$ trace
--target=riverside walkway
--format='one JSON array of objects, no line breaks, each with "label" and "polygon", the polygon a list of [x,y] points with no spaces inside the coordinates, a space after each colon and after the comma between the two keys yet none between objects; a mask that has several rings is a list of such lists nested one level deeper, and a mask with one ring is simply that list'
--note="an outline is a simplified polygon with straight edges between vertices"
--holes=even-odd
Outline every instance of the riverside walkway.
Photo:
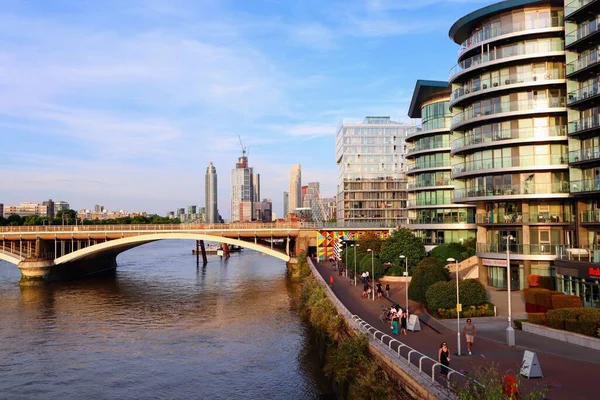
[{"label": "riverside walkway", "polygon": [[[437,352],[442,342],[448,343],[451,351],[451,367],[469,373],[476,365],[488,365],[495,362],[502,374],[509,369],[512,374],[518,373],[523,357],[524,350],[536,351],[544,378],[523,379],[523,384],[528,390],[535,387],[550,386],[550,391],[546,398],[553,399],[586,399],[597,398],[598,394],[597,380],[600,375],[600,352],[574,345],[550,339],[542,338],[538,340],[530,334],[524,335],[522,331],[517,334],[517,345],[521,339],[527,347],[509,347],[497,341],[498,335],[493,332],[493,324],[481,323],[483,330],[477,337],[472,356],[464,355],[456,356],[457,339],[456,330],[449,329],[446,325],[451,326],[449,321],[442,323],[421,312],[418,304],[410,300],[409,309],[419,315],[421,328],[418,333],[409,331],[407,336],[394,336],[400,341],[437,360]],[[389,306],[392,302],[397,303],[404,307],[405,301],[404,284],[392,284],[390,299],[362,299],[362,286],[359,278],[357,287],[353,285],[353,280],[339,275],[328,262],[313,263],[326,282],[330,276],[334,276],[333,292],[350,311],[381,331],[391,335],[389,325],[379,320],[382,305]],[[466,352],[466,343],[462,337],[461,346],[462,351]],[[474,324],[479,325],[477,318],[473,318]],[[392,344],[393,350],[397,351],[397,345]]]}]

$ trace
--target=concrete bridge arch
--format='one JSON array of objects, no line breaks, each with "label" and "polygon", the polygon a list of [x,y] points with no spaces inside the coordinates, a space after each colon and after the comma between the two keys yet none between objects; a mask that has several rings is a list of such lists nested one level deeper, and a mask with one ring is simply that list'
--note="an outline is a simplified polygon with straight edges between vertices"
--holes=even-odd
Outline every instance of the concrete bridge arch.
[{"label": "concrete bridge arch", "polygon": [[15,265],[19,265],[20,262],[24,259],[20,257],[0,250],[0,260],[2,260]]}]

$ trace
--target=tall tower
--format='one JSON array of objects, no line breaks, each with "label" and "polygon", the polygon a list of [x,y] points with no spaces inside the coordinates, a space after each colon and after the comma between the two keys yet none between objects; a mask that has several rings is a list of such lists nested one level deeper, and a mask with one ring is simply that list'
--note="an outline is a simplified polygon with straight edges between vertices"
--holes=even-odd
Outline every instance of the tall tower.
[{"label": "tall tower", "polygon": [[293,164],[291,170],[291,174],[289,188],[289,201],[288,205],[289,209],[289,212],[294,212],[295,209],[302,207],[302,197],[301,174],[301,164]]},{"label": "tall tower", "polygon": [[251,221],[253,213],[253,188],[252,183],[253,169],[248,166],[248,159],[244,150],[242,156],[238,158],[238,162],[236,164],[236,168],[232,170],[231,189],[231,222],[246,221]]},{"label": "tall tower", "polygon": [[289,192],[285,191],[283,194],[283,218],[286,219],[287,219],[289,212]]},{"label": "tall tower", "polygon": [[206,221],[208,223],[214,223],[218,222],[217,195],[217,176],[216,169],[211,161],[208,166],[206,170],[205,179],[205,199]]}]

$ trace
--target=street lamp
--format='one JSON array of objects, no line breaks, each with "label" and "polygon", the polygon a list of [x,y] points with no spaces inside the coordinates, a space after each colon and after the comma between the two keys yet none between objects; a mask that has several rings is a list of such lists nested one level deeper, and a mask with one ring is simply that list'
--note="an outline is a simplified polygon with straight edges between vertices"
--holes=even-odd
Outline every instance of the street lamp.
[{"label": "street lamp", "polygon": [[511,278],[510,255],[510,251],[509,242],[515,238],[511,235],[508,235],[506,239],[507,240],[506,247],[507,277],[508,299],[508,326],[506,330],[506,338],[508,346],[515,346],[515,333],[511,321]]},{"label": "street lamp", "polygon": [[347,242],[344,241],[344,245],[345,261],[344,267],[345,271],[345,276],[346,278],[348,273],[347,262]]},{"label": "street lamp", "polygon": [[359,247],[359,244],[351,244],[351,247],[354,247],[354,286],[358,285],[357,284],[357,280],[356,263],[356,248]]},{"label": "street lamp", "polygon": [[372,298],[374,302],[375,300],[375,290],[374,280],[375,282],[374,275],[374,252],[371,248],[367,249],[367,252],[371,252],[372,258],[372,283],[373,281],[372,290]]},{"label": "street lamp", "polygon": [[450,263],[454,262],[456,266],[456,298],[457,320],[457,353],[460,357],[461,354],[460,337],[460,314],[459,307],[460,309],[459,290],[459,272],[458,261],[453,258],[448,258],[446,262]]},{"label": "street lamp", "polygon": [[403,275],[405,278],[405,283],[406,301],[406,307],[405,309],[408,315],[408,259],[406,256],[402,255],[400,255],[399,258],[405,260],[405,270],[403,274]]}]

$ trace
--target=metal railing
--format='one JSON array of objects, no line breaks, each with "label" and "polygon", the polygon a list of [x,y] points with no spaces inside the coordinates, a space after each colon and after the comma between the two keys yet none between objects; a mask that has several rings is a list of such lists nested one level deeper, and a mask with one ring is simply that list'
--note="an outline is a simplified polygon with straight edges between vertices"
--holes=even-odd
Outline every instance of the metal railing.
[{"label": "metal railing", "polygon": [[515,167],[532,167],[556,165],[566,165],[568,162],[566,155],[554,154],[547,154],[543,155],[517,156],[511,156],[495,158],[490,158],[468,161],[467,162],[454,164],[452,168],[452,174],[454,175],[466,172],[479,171],[489,169],[499,169]]},{"label": "metal railing", "polygon": [[569,16],[580,9],[588,4],[593,2],[597,0],[575,0],[565,5],[565,16]]},{"label": "metal railing", "polygon": [[584,179],[571,181],[570,184],[571,185],[570,189],[572,193],[580,193],[589,192],[600,191],[600,179],[591,178],[589,179]]},{"label": "metal railing", "polygon": [[591,98],[598,95],[599,91],[598,90],[598,83],[594,83],[576,90],[568,93],[567,99],[567,103],[570,104],[589,98]]},{"label": "metal railing", "polygon": [[595,64],[600,61],[600,48],[590,50],[587,54],[581,56],[574,61],[567,64],[566,67],[566,74],[569,75],[579,71]]},{"label": "metal railing", "polygon": [[587,117],[573,121],[568,123],[568,134],[572,134],[576,133],[590,129],[597,128],[600,126],[600,119],[598,114]]},{"label": "metal railing", "polygon": [[567,132],[567,126],[565,125],[548,127],[530,128],[506,129],[492,132],[490,127],[490,132],[482,133],[468,133],[463,137],[453,140],[451,145],[452,151],[460,148],[479,144],[490,143],[498,141],[521,139],[555,137],[566,136]]},{"label": "metal railing", "polygon": [[448,156],[448,159],[444,160],[438,160],[426,162],[416,162],[418,163],[408,165],[407,170],[407,171],[411,171],[423,169],[434,168],[450,167],[450,160]]},{"label": "metal railing", "polygon": [[408,219],[410,224],[454,224],[475,223],[475,218],[471,215],[452,215],[454,216],[420,217]]},{"label": "metal railing", "polygon": [[569,182],[559,182],[557,183],[541,183],[537,184],[533,183],[517,185],[502,185],[490,188],[462,189],[454,189],[454,200],[477,197],[509,196],[522,195],[549,194],[569,194]]},{"label": "metal railing", "polygon": [[530,213],[514,212],[512,213],[482,213],[476,214],[476,222],[479,224],[535,224],[540,223],[544,224],[551,223],[568,223],[573,222],[572,215],[569,213],[552,213],[548,212],[536,213]]},{"label": "metal railing", "polygon": [[595,209],[597,210],[591,210],[585,211],[580,213],[580,222],[585,223],[600,223],[600,209]]},{"label": "metal railing", "polygon": [[569,152],[569,162],[572,163],[586,161],[596,160],[600,159],[600,146],[596,146],[594,147],[575,150]]},{"label": "metal railing", "polygon": [[452,180],[449,176],[448,178],[442,178],[433,180],[423,181],[412,182],[407,185],[407,189],[414,189],[428,187],[447,186],[451,186],[452,184]]},{"label": "metal railing", "polygon": [[600,246],[573,246],[561,245],[557,246],[556,259],[572,261],[583,262],[596,263],[600,263]]},{"label": "metal railing", "polygon": [[595,23],[590,23],[581,25],[576,29],[570,32],[565,35],[565,46],[568,46],[597,32],[600,28],[599,23],[600,25],[600,17],[598,17],[594,20],[591,20]]},{"label": "metal railing", "polygon": [[[518,244],[510,243],[509,248],[511,253],[525,255],[554,255],[558,254],[558,248],[562,245],[558,243],[536,244]],[[477,243],[476,251],[479,253],[505,253],[507,249],[506,243]]]}]

